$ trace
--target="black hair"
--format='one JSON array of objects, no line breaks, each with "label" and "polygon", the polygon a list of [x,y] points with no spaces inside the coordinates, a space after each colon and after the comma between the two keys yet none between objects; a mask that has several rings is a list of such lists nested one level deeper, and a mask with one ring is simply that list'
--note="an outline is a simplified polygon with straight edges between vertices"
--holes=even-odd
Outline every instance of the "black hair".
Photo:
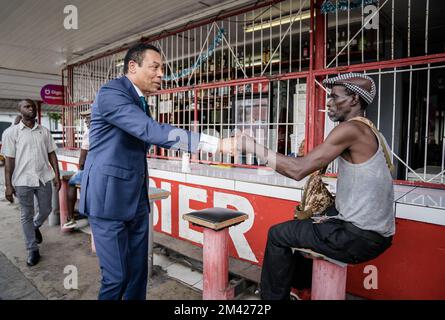
[{"label": "black hair", "polygon": [[21,111],[20,110],[21,107],[20,104],[25,101],[35,106],[36,108],[37,106],[37,104],[31,99],[26,98],[28,99],[23,99],[18,102],[17,106],[17,110]]},{"label": "black hair", "polygon": [[124,61],[124,66],[123,73],[126,74],[128,73],[128,65],[130,60],[136,61],[135,62],[139,65],[137,66],[142,66],[143,58],[144,60],[144,55],[146,50],[153,50],[159,53],[160,53],[160,50],[156,47],[150,44],[140,43],[139,43],[135,45],[131,47],[130,47],[125,56]]},{"label": "black hair", "polygon": [[348,96],[351,95],[357,94],[358,98],[359,96],[359,101],[361,109],[364,110],[365,110],[368,105],[368,103],[359,95],[347,87],[346,86],[342,86],[345,88],[346,93]]}]

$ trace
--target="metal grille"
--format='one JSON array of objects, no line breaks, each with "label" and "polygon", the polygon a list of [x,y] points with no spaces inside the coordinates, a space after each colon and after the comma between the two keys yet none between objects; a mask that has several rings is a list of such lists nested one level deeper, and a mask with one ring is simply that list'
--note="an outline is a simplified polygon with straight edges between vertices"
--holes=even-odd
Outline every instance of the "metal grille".
[{"label": "metal grille", "polygon": [[[209,134],[221,137],[229,137],[236,130],[246,133],[255,137],[257,141],[280,153],[291,155],[295,155],[297,146],[304,139],[305,131],[306,107],[306,78],[301,78],[271,81],[267,80],[250,80],[242,84],[234,81],[230,85],[214,84],[206,85],[196,89],[180,91],[175,89],[152,96],[149,102],[151,106],[153,115],[159,122],[167,122],[179,127],[190,130]],[[261,164],[251,155],[234,159],[220,154],[212,155],[201,153],[200,160],[206,161],[253,165]],[[158,150],[153,147],[150,152],[151,156],[176,157],[180,155],[178,151],[168,150]]]},{"label": "metal grille", "polygon": [[161,49],[166,66],[165,75],[168,80],[163,84],[163,89],[181,87],[213,82],[250,78],[267,75],[278,74],[307,70],[309,66],[309,0],[283,1],[270,6],[262,7],[218,21],[181,32],[169,37],[163,38],[153,43]]},{"label": "metal grille", "polygon": [[[295,155],[302,140],[306,139],[306,152],[321,142],[334,126],[319,110],[325,109],[326,95],[320,84],[325,77],[346,72],[365,72],[374,78],[378,89],[376,101],[367,109],[367,115],[383,133],[393,151],[393,159],[397,166],[396,179],[440,183],[444,183],[444,141],[445,105],[444,82],[445,51],[443,37],[445,30],[441,18],[445,3],[438,0],[373,0],[329,1],[290,0],[286,1],[259,1],[252,9],[234,12],[214,21],[187,26],[181,30],[154,36],[147,41],[159,47],[165,64],[165,80],[159,93],[148,98],[153,115],[159,122],[167,122],[182,128],[226,137],[238,129],[254,135],[258,140],[274,150],[287,155]],[[79,132],[78,112],[92,102],[100,86],[109,80],[121,75],[125,50],[68,67],[64,74],[64,80],[67,85],[67,104],[64,113],[68,146],[75,147],[79,141],[69,137],[69,129]],[[200,153],[195,160],[228,163],[239,165],[261,165],[253,155],[235,159],[227,156]],[[179,152],[154,148],[150,149],[150,157],[178,158]]]},{"label": "metal grille", "polygon": [[[366,116],[371,119],[379,130],[385,137],[392,152],[392,160],[396,167],[396,179],[437,183],[444,183],[445,141],[445,112],[444,108],[445,96],[445,81],[444,77],[445,63],[398,67],[387,69],[369,70],[365,73],[374,79],[377,89],[377,96],[375,101],[366,108]],[[335,124],[326,118],[325,127],[325,136],[334,128]],[[335,164],[332,168],[332,172],[336,171]]]},{"label": "metal grille", "polygon": [[[396,166],[396,179],[438,183],[444,183],[444,166],[445,154],[444,150],[445,102],[445,72],[443,36],[439,33],[445,31],[439,14],[444,8],[443,2],[431,0],[423,1],[408,0],[404,1],[385,0],[373,3],[363,1],[354,9],[349,8],[353,2],[348,2],[348,10],[343,11],[338,8],[338,0],[336,10],[325,15],[325,68],[337,68],[340,72],[362,71],[374,78],[377,86],[377,97],[375,102],[367,108],[367,115],[384,135],[392,151],[392,159]],[[326,119],[325,124],[325,137],[335,125]],[[329,74],[333,71],[314,72],[319,75]],[[336,172],[335,163],[331,171]]]}]

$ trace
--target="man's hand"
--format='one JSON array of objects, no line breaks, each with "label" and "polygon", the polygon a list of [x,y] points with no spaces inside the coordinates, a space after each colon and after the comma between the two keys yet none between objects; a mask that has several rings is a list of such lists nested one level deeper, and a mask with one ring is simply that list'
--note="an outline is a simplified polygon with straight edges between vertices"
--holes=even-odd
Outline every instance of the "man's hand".
[{"label": "man's hand", "polygon": [[7,186],[5,190],[5,197],[10,203],[14,203],[14,200],[13,195],[16,195],[15,189],[11,186]]},{"label": "man's hand", "polygon": [[57,190],[58,191],[59,191],[61,187],[61,183],[60,178],[56,176],[53,180],[53,183],[55,187]]},{"label": "man's hand", "polygon": [[220,139],[217,152],[221,152],[225,154],[235,154],[236,152],[236,137],[232,137],[228,138]]},{"label": "man's hand", "polygon": [[248,135],[244,134],[237,134],[236,137],[236,147],[237,151],[238,151],[249,154],[255,154],[256,150],[256,143],[255,139]]}]

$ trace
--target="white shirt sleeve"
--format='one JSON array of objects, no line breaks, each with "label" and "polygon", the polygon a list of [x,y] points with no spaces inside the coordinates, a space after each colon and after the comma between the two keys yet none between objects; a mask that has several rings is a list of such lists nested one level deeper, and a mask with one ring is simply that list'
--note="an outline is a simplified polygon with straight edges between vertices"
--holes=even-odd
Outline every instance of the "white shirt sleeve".
[{"label": "white shirt sleeve", "polygon": [[216,153],[220,139],[216,137],[204,134],[201,134],[200,139],[200,141],[198,145],[198,150],[205,152],[208,152],[214,154]]},{"label": "white shirt sleeve", "polygon": [[1,152],[4,156],[12,158],[15,158],[16,154],[16,147],[13,135],[13,130],[9,130],[6,132],[4,132],[2,139],[2,145]]},{"label": "white shirt sleeve", "polygon": [[46,142],[47,152],[48,154],[57,150],[57,146],[54,140],[50,131],[46,128],[43,129],[46,136]]},{"label": "white shirt sleeve", "polygon": [[84,134],[82,138],[82,140],[81,149],[85,150],[89,150],[89,130],[87,129]]}]

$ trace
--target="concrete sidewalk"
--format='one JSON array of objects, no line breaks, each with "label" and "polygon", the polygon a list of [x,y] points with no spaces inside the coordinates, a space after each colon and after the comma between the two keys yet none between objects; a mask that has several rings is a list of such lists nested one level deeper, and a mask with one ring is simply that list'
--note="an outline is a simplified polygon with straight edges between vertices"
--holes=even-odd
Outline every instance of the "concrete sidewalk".
[{"label": "concrete sidewalk", "polygon": [[[25,248],[23,233],[21,228],[19,207],[18,203],[11,204],[4,199],[4,168],[0,166],[0,299],[75,299],[96,300],[100,285],[100,273],[97,256],[90,251],[90,235],[77,231],[61,234],[59,226],[50,228],[46,222],[41,229],[43,237],[43,242],[40,246],[41,261],[35,266],[29,268],[26,264],[27,252]],[[169,276],[167,272],[160,265],[156,265],[158,260],[165,264],[165,258],[156,254],[155,259],[154,273],[148,287],[147,300],[170,300],[189,299],[198,300],[202,299],[202,293],[198,289]],[[64,273],[66,266],[76,266],[78,275],[78,284],[77,289],[65,289],[63,280],[73,272]]]},{"label": "concrete sidewalk", "polygon": [[22,274],[20,270],[9,261],[4,254],[0,253],[0,300],[44,300],[45,298],[29,280]]},{"label": "concrete sidewalk", "polygon": [[[43,242],[40,247],[41,260],[35,267],[28,267],[26,263],[27,251],[26,253],[20,222],[20,215],[17,204],[10,204],[2,199],[0,206],[0,299],[96,299],[100,284],[100,274],[97,257],[90,250],[89,236],[81,232],[73,232],[66,234],[61,233],[59,227],[49,227],[46,223],[41,229],[43,236]],[[166,271],[155,265],[154,274],[148,288],[147,299],[163,299],[167,300],[190,299],[201,299],[201,292],[195,288],[168,276]],[[63,273],[66,266],[76,266],[78,274],[78,290],[64,288],[64,279],[71,273]]]}]

